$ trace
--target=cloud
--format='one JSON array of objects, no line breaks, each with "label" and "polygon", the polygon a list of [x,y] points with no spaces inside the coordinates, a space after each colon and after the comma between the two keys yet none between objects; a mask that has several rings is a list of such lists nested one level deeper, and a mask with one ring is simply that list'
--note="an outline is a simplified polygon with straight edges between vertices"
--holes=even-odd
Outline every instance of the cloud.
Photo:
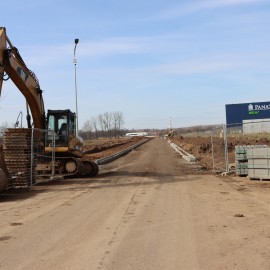
[{"label": "cloud", "polygon": [[[122,62],[125,66],[124,71],[140,73],[149,72],[156,74],[195,74],[234,70],[238,68],[245,68],[253,66],[260,69],[260,65],[265,66],[270,55],[269,50],[253,51],[248,50],[239,52],[234,48],[232,51],[230,44],[223,50],[219,49],[220,42],[210,44],[214,51],[204,50],[198,56],[197,49],[198,45],[197,40],[200,40],[200,48],[208,48],[209,45],[207,40],[202,41],[198,38],[191,35],[168,34],[166,35],[146,36],[132,37],[115,37],[105,38],[95,42],[86,41],[79,44],[77,48],[77,57],[79,62],[85,61],[88,67],[86,73],[94,66],[88,64],[91,59],[100,59],[102,64],[106,63],[104,67],[99,66],[98,70],[93,72],[101,73],[112,73],[123,67]],[[24,48],[24,52],[23,57],[29,68],[35,70],[39,73],[38,69],[48,69],[50,74],[57,66],[58,72],[65,72],[66,68],[73,69],[73,45],[67,44],[60,44],[56,46],[40,46],[38,45]],[[106,62],[110,56],[117,56],[117,62],[113,62],[113,69],[112,62]],[[137,54],[135,63],[128,57]],[[119,56],[124,56],[124,58],[118,57]]]},{"label": "cloud", "polygon": [[148,36],[139,36],[131,37],[133,36],[121,37],[113,37],[104,39],[97,42],[87,42],[81,45],[80,52],[82,55],[89,56],[103,56],[121,54],[133,54],[155,52],[159,52],[162,48],[169,49],[175,48],[179,49],[179,45],[175,43],[186,39],[188,35],[170,34],[162,34],[164,35]]},{"label": "cloud", "polygon": [[114,39],[106,39],[102,41],[98,42],[91,42],[82,44],[80,51],[81,54],[85,56],[102,56],[120,54],[125,54],[138,53],[143,51],[143,44],[140,44],[140,42],[133,41],[127,38],[116,38]]},{"label": "cloud", "polygon": [[[97,58],[118,55],[137,54],[150,53],[170,50],[174,49],[179,51],[179,45],[177,44],[180,40],[183,44],[188,37],[187,35],[171,34],[164,35],[129,37],[108,37],[95,42],[91,41],[80,42],[77,48],[77,58]],[[74,50],[73,44],[67,44],[51,45],[45,46],[37,43],[35,46],[21,46],[20,51],[25,62],[30,66],[46,66],[55,63],[60,63],[63,61],[72,61]]]},{"label": "cloud", "polygon": [[24,0],[22,5],[22,2],[17,0],[10,0],[9,3],[10,4],[6,6],[12,10],[23,11],[28,11],[28,12],[32,10],[48,7],[52,7],[55,3],[54,0],[45,0],[47,1],[41,0],[34,0],[36,1],[28,0]]},{"label": "cloud", "polygon": [[190,14],[195,13],[202,11],[231,7],[247,5],[254,4],[259,4],[267,1],[265,0],[207,0],[205,1],[198,1],[192,2],[187,4],[174,6],[168,9],[161,13],[157,16],[152,18],[153,19],[171,19]]},{"label": "cloud", "polygon": [[257,65],[255,60],[241,58],[235,59],[234,56],[209,57],[210,58],[193,59],[179,63],[172,63],[163,65],[159,65],[154,67],[149,68],[149,71],[151,71],[166,75],[167,74],[177,75],[186,74],[195,74],[216,73],[230,71],[241,68],[246,68],[252,66]]},{"label": "cloud", "polygon": [[243,66],[241,63],[231,63],[230,61],[220,62],[200,62],[200,63],[193,61],[195,62],[189,61],[191,62],[187,62],[179,64],[170,64],[157,66],[153,68],[150,68],[150,70],[155,71],[161,74],[179,74],[177,75],[186,74],[194,74],[216,72],[224,71],[236,68]]}]

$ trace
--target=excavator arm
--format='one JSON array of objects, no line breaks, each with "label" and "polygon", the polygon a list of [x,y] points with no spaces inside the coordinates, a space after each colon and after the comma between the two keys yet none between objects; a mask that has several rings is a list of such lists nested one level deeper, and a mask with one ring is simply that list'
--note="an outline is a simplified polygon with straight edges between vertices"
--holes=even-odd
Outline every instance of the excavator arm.
[{"label": "excavator arm", "polygon": [[7,80],[8,76],[14,83],[24,96],[32,114],[33,122],[35,128],[44,129],[46,128],[45,115],[45,111],[43,99],[42,94],[38,80],[33,72],[27,68],[27,67],[19,53],[16,47],[14,47],[8,38],[6,34],[6,30],[4,27],[0,27],[0,96],[1,94],[3,80]]}]

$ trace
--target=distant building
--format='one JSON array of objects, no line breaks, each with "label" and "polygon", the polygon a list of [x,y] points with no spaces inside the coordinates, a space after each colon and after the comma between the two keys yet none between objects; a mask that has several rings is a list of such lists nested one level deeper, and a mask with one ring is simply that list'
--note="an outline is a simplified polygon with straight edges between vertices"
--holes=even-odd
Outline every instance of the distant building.
[{"label": "distant building", "polygon": [[125,137],[126,136],[128,137],[139,136],[148,136],[148,133],[144,132],[135,132],[133,133],[126,133]]}]

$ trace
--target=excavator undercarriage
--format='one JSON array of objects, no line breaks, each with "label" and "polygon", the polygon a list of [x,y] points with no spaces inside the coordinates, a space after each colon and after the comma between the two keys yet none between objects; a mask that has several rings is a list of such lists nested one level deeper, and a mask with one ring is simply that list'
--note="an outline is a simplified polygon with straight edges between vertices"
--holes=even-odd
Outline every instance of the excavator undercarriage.
[{"label": "excavator undercarriage", "polygon": [[2,150],[2,161],[1,165],[6,177],[9,181],[8,186],[13,187],[23,187],[33,185],[40,179],[51,176],[74,177],[94,177],[99,171],[98,165],[92,161],[70,156],[57,157],[51,153],[46,153],[44,150],[42,134],[37,130],[17,128],[8,128],[4,134],[4,146]]}]

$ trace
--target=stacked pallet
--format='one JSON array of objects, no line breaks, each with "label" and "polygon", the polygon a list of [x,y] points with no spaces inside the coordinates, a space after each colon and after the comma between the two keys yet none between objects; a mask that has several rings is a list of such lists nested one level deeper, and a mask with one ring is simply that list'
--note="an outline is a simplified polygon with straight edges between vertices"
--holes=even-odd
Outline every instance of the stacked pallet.
[{"label": "stacked pallet", "polygon": [[249,149],[247,150],[248,166],[248,177],[252,179],[258,179],[263,180],[270,179],[270,148],[268,147],[264,147],[260,148],[255,148]]},{"label": "stacked pallet", "polygon": [[7,128],[4,134],[4,148],[3,146],[5,163],[7,167],[9,174],[8,187],[26,187],[30,185],[35,182],[35,159],[31,159],[34,155],[34,146],[32,150],[32,143],[37,146],[37,143],[39,136],[34,137],[32,141],[32,129],[27,129],[23,128],[21,129],[11,128]]},{"label": "stacked pallet", "polygon": [[253,149],[258,149],[265,148],[269,147],[266,145],[239,145],[235,146],[235,155],[236,171],[236,175],[241,176],[248,176],[249,174],[249,160],[248,151],[253,151]]}]

